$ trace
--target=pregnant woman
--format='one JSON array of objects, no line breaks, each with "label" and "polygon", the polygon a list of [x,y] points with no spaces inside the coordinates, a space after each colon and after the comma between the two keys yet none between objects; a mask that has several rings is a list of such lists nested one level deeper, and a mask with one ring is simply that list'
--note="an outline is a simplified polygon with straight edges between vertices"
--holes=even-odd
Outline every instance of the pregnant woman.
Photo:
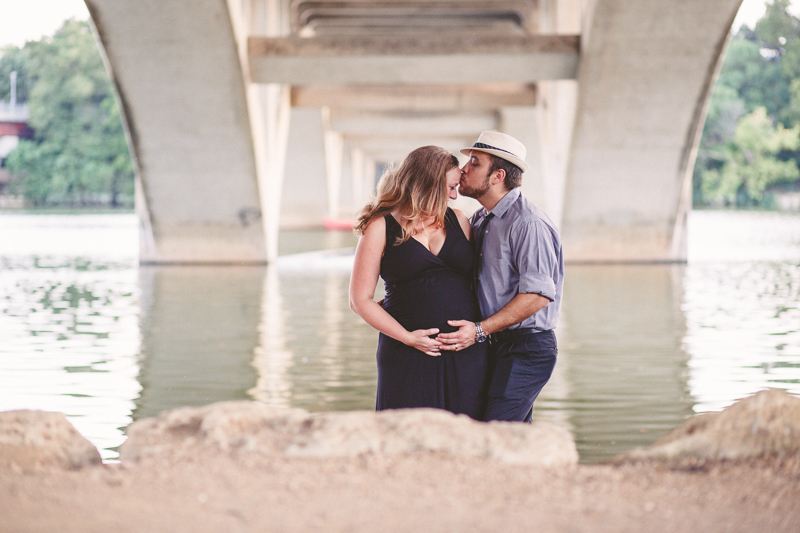
[{"label": "pregnant woman", "polygon": [[[351,308],[369,324],[380,332],[377,356],[378,378],[376,410],[419,407],[440,408],[481,420],[485,411],[487,380],[487,357],[485,344],[476,344],[457,352],[440,352],[441,343],[434,338],[438,333],[456,331],[446,322],[456,316],[476,322],[480,315],[473,289],[473,257],[468,218],[461,212],[448,207],[448,198],[454,199],[461,174],[457,158],[442,148],[426,145],[411,152],[398,169],[389,172],[380,179],[376,199],[363,209],[355,229],[360,236],[349,291]],[[382,306],[373,299],[379,275],[384,279],[386,294]]]}]

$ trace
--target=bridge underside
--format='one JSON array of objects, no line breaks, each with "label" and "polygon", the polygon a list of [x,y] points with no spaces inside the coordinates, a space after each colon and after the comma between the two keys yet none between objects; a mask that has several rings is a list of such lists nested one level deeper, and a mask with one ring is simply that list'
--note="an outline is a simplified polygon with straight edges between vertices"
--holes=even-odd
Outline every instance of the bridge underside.
[{"label": "bridge underside", "polygon": [[[141,260],[147,262],[263,262],[276,257],[279,226],[311,226],[352,217],[373,190],[380,166],[401,160],[413,147],[435,143],[455,152],[486,129],[504,130],[526,143],[531,170],[523,177],[523,190],[561,225],[567,258],[574,261],[664,261],[685,259],[685,216],[689,206],[689,178],[707,99],[740,0],[644,0],[634,3],[617,0],[231,0],[87,0],[122,105],[138,174],[137,205],[142,223]],[[459,204],[468,211],[478,204],[465,198]]]}]

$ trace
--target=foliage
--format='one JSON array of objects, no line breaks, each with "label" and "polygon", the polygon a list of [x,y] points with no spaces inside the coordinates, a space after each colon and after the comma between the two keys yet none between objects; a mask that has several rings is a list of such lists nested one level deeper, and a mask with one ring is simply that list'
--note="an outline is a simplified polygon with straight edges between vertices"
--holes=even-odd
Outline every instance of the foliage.
[{"label": "foliage", "polygon": [[0,50],[0,101],[9,101],[11,94],[11,85],[10,76],[11,72],[17,72],[16,89],[16,98],[18,103],[23,103],[27,101],[29,92],[29,76],[27,68],[27,63],[24,50],[14,46],[10,46]]},{"label": "foliage", "polygon": [[133,168],[127,149],[123,128],[111,85],[88,23],[70,20],[50,39],[26,43],[22,51],[30,83],[28,103],[30,112],[29,122],[35,133],[34,140],[21,140],[18,147],[9,156],[7,165],[16,179],[13,189],[34,205],[77,204],[108,204],[115,207],[133,195]]},{"label": "foliage", "polygon": [[767,5],[766,13],[753,29],[743,27],[731,40],[718,80],[713,92],[694,170],[693,187],[695,205],[766,206],[765,192],[774,187],[800,188],[800,143],[797,138],[800,125],[800,20],[788,13],[789,0],[775,0]]},{"label": "foliage", "polygon": [[708,170],[702,183],[702,191],[705,198],[716,203],[736,204],[740,192],[754,202],[760,202],[767,187],[774,184],[794,181],[800,178],[800,170],[794,160],[783,161],[778,158],[779,153],[787,150],[796,151],[800,146],[800,125],[788,130],[779,125],[775,128],[768,116],[765,108],[761,107],[738,122],[732,142],[728,143],[722,151],[724,162],[720,167]]}]

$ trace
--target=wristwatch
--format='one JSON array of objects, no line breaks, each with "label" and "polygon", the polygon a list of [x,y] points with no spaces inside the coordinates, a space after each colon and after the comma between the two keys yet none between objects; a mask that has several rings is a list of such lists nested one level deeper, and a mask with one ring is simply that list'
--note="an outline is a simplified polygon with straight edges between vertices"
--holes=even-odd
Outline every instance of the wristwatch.
[{"label": "wristwatch", "polygon": [[475,323],[476,335],[476,342],[483,342],[487,339],[487,335],[486,334],[483,330],[479,321]]}]

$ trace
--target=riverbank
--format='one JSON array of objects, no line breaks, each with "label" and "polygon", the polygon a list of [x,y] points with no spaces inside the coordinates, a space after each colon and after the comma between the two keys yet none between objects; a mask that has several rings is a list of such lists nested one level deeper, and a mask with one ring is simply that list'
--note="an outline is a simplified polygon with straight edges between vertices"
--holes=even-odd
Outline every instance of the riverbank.
[{"label": "riverbank", "polygon": [[54,417],[26,419],[30,412],[0,413],[0,426],[0,512],[4,531],[15,532],[347,531],[502,531],[579,532],[799,531],[800,522],[800,399],[772,390],[735,404],[721,414],[697,416],[651,447],[603,465],[579,466],[568,433],[550,424],[482,424],[441,412],[420,410],[380,413],[359,412],[310,415],[302,410],[277,410],[255,403],[230,403],[176,411],[134,423],[121,453],[122,463],[101,465],[96,449],[88,449],[79,435]]},{"label": "riverbank", "polygon": [[716,532],[800,531],[800,486],[796,459],[790,466],[773,462],[717,463],[700,469],[670,470],[655,462],[580,467],[564,470],[499,465],[485,460],[466,460],[431,456],[382,459],[268,459],[249,461],[203,455],[165,467],[150,463],[131,467],[112,465],[76,471],[63,471],[35,474],[0,474],[0,514],[3,518],[3,532],[85,532],[387,531],[685,532],[690,531]]}]

